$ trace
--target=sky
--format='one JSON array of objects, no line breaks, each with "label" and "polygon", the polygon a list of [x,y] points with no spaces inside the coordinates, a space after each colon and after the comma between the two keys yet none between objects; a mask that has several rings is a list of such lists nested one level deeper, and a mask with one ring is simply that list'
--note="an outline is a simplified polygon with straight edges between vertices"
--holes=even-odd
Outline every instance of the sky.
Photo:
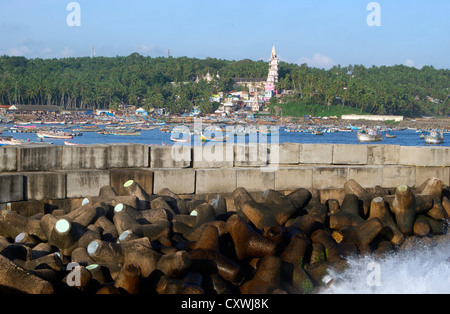
[{"label": "sky", "polygon": [[30,58],[58,58],[90,56],[94,46],[96,56],[126,56],[134,52],[153,57],[170,55],[174,57],[184,56],[203,59],[207,57],[230,60],[269,60],[272,47],[274,44],[281,61],[328,69],[337,64],[343,66],[361,64],[367,67],[402,64],[419,68],[428,64],[440,69],[450,69],[450,0],[381,0],[377,1],[361,0],[148,0],[0,0],[0,55],[23,56]]}]

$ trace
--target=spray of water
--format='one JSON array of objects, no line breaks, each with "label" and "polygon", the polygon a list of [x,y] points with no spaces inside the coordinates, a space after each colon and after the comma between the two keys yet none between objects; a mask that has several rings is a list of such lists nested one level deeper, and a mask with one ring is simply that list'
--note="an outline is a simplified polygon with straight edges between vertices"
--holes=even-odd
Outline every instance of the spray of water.
[{"label": "spray of water", "polygon": [[450,294],[450,241],[446,240],[434,245],[423,245],[389,254],[383,257],[366,256],[362,257],[353,257],[348,259],[349,268],[345,271],[341,273],[331,270],[328,276],[334,279],[328,287],[322,289],[319,293],[328,294],[441,294]]}]

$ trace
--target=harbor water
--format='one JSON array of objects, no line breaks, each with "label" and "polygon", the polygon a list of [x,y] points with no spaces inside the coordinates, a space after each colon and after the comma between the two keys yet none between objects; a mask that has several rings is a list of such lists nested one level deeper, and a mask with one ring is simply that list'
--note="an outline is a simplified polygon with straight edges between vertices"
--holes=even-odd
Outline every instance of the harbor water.
[{"label": "harbor water", "polygon": [[[93,132],[83,132],[81,136],[75,136],[70,140],[57,139],[51,138],[47,139],[43,139],[43,142],[50,143],[57,145],[64,145],[64,141],[70,141],[71,143],[88,145],[93,144],[133,143],[137,144],[154,145],[174,144],[171,140],[171,133],[165,133],[157,129],[151,130],[142,130],[140,136],[124,136],[100,134]],[[264,140],[270,143],[273,136],[277,136],[275,143],[305,143],[348,144],[357,144],[366,145],[368,142],[359,142],[357,138],[356,131],[348,132],[343,132],[339,131],[320,135],[315,135],[310,132],[286,132],[284,127],[278,128],[278,133],[264,136]],[[388,134],[396,136],[393,138],[387,138],[383,133],[383,140],[379,142],[373,142],[377,144],[409,146],[429,146],[420,135],[417,131],[405,129],[400,131],[389,131]],[[33,142],[37,142],[41,141],[35,133],[12,133],[7,130],[3,132],[2,136],[11,136],[15,139]],[[245,136],[245,142],[257,142],[262,138],[260,134],[253,136]],[[434,146],[450,146],[450,134],[447,133],[443,135],[445,139],[443,144],[433,145]],[[226,132],[219,132],[214,136],[225,136]],[[190,142],[194,145],[195,139],[193,134]],[[64,131],[70,132],[70,128]],[[235,138],[234,142],[238,142]]]}]

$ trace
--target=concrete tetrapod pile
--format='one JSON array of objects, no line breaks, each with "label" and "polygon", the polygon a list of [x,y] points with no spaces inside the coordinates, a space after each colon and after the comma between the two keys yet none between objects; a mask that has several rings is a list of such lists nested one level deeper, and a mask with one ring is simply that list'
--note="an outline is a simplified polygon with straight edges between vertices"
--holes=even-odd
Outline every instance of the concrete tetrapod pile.
[{"label": "concrete tetrapod pile", "polygon": [[381,254],[400,249],[409,238],[437,237],[446,233],[447,220],[450,215],[450,189],[435,178],[430,178],[417,188],[402,185],[395,189],[372,188],[367,190],[353,180],[345,182],[343,199],[321,199],[321,191],[301,188],[285,193],[267,189],[258,202],[244,187],[237,188],[231,195],[215,195],[210,201],[183,199],[166,188],[153,195],[146,192],[134,180],[124,183],[125,195],[118,195],[110,185],[100,189],[99,196],[85,199],[80,206],[68,212],[59,208],[49,213],[25,217],[13,211],[4,210],[0,212],[0,292],[7,293],[47,294],[135,294],[139,293],[160,294],[228,294],[311,293],[328,282],[323,282],[330,267],[339,270],[347,268],[345,257],[354,254]]}]

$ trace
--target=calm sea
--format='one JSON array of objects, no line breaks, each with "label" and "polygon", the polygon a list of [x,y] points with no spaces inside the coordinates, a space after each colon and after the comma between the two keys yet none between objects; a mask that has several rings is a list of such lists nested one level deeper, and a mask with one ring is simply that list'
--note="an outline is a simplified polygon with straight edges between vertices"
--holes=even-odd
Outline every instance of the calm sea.
[{"label": "calm sea", "polygon": [[[94,132],[85,132],[80,136],[75,136],[70,142],[78,144],[99,144],[122,143],[131,143],[151,145],[172,144],[170,138],[171,134],[162,132],[157,129],[152,130],[146,130],[142,131],[140,136],[122,136],[98,134]],[[279,132],[278,143],[284,143],[288,142],[295,143],[320,143],[343,144],[368,144],[359,142],[355,131],[351,132],[343,132],[325,133],[322,135],[314,135],[308,132],[285,132],[285,128],[280,128]],[[394,138],[386,138],[384,135],[382,142],[376,142],[376,144],[398,145],[405,146],[428,146],[422,138],[420,138],[420,133],[413,130],[404,130],[402,131],[389,131],[388,134],[397,136]],[[35,133],[11,133],[8,131],[4,131],[2,136],[12,136],[16,139],[27,140],[34,142],[41,141]],[[56,145],[64,145],[64,140],[58,139],[44,139],[44,142],[52,143]],[[444,134],[445,139],[443,144],[432,146],[450,146],[450,134]],[[256,136],[250,137],[246,135],[245,142],[252,142],[259,141],[260,137]],[[270,144],[271,137],[267,136],[263,140]],[[190,140],[194,143],[193,135]],[[224,136],[225,132],[221,134],[217,136]],[[242,141],[242,136],[239,141]],[[238,141],[235,137],[235,142]]]}]

